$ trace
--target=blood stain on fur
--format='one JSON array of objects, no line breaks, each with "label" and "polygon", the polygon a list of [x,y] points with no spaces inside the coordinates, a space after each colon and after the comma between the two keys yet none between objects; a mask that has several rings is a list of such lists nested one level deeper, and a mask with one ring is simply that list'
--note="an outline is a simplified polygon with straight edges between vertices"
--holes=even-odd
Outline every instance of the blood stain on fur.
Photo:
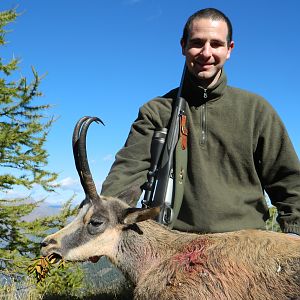
[{"label": "blood stain on fur", "polygon": [[194,241],[183,248],[182,251],[174,256],[174,260],[178,265],[182,267],[184,271],[188,272],[192,272],[196,270],[198,271],[196,272],[203,271],[204,271],[204,266],[207,260],[206,250],[208,245],[208,240],[204,239],[200,239]]}]

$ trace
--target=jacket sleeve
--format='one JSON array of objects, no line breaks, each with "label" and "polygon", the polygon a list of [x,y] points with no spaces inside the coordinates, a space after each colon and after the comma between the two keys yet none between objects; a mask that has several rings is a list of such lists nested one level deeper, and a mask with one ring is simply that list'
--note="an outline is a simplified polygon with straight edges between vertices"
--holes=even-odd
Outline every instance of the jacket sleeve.
[{"label": "jacket sleeve", "polygon": [[141,186],[147,181],[147,173],[150,166],[151,155],[150,154],[150,150],[154,129],[165,126],[162,123],[160,110],[165,111],[164,106],[166,106],[164,99],[158,99],[150,101],[140,108],[137,118],[132,125],[127,139],[123,148],[118,151],[116,155],[115,160],[102,186],[101,194],[108,196],[118,197],[125,198],[131,193],[135,199],[124,199],[128,201],[131,200],[135,205],[138,200],[142,192]]},{"label": "jacket sleeve", "polygon": [[293,146],[286,130],[282,122],[276,113],[271,107],[267,107],[267,111],[260,115],[262,119],[259,137],[259,143],[261,151],[261,157],[262,181],[265,189],[270,198],[272,204],[277,207],[278,212],[278,216],[277,220],[280,225],[283,232],[290,232],[300,234],[300,165],[298,157]]}]

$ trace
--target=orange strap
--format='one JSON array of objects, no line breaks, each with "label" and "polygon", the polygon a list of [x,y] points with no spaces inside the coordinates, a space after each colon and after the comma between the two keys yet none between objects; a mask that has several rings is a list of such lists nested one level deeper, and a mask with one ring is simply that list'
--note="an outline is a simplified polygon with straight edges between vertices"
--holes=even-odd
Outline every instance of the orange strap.
[{"label": "orange strap", "polygon": [[182,150],[185,150],[187,147],[187,143],[188,129],[186,127],[186,122],[187,120],[186,115],[182,115],[184,114],[180,115],[180,130],[181,144]]}]

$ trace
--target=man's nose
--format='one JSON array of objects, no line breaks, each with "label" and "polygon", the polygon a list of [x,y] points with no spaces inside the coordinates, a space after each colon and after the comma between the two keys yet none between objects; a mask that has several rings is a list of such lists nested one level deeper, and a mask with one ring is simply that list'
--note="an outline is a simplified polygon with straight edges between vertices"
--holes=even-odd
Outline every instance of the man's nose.
[{"label": "man's nose", "polygon": [[201,50],[201,52],[200,52],[202,56],[206,57],[210,57],[212,54],[212,50],[211,46],[208,42],[206,43],[205,43]]}]

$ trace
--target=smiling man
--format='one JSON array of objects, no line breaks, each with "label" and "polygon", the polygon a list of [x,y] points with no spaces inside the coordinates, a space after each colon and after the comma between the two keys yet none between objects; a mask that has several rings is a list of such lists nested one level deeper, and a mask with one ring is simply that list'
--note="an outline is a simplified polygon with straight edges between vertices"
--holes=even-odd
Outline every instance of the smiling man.
[{"label": "smiling man", "polygon": [[230,33],[226,22],[222,20],[206,18],[197,18],[188,24],[187,32],[181,40],[182,52],[186,59],[186,64],[190,73],[197,78],[203,87],[213,86],[217,81],[221,74],[223,65],[225,64],[226,60],[230,58],[231,52],[234,46],[234,42],[231,40],[232,36],[232,29],[230,29]]},{"label": "smiling man", "polygon": [[[231,231],[248,228],[265,229],[265,222],[269,215],[265,195],[267,193],[272,203],[278,210],[278,222],[284,232],[300,234],[300,165],[299,160],[282,122],[277,114],[267,101],[258,95],[227,85],[227,77],[223,66],[230,57],[234,46],[231,21],[218,9],[208,8],[197,12],[190,17],[185,25],[181,42],[182,52],[185,57],[187,70],[184,77],[181,96],[186,100],[185,114],[188,134],[185,147],[177,147],[175,154],[175,165],[179,172],[175,172],[175,191],[173,200],[175,204],[173,228],[178,230],[207,233]],[[130,190],[138,190],[137,197],[142,191],[142,186],[146,181],[151,159],[151,143],[154,131],[159,128],[169,127],[173,104],[179,89],[177,88],[160,97],[151,100],[141,107],[137,118],[133,124],[124,147],[117,153],[115,161],[103,185],[102,194],[110,196],[123,196]]]}]

